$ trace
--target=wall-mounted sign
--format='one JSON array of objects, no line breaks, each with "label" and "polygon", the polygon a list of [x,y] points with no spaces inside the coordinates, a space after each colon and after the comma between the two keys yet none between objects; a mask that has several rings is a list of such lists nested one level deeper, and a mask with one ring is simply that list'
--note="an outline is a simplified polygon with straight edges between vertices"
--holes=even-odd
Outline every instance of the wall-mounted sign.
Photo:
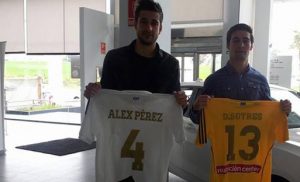
[{"label": "wall-mounted sign", "polygon": [[285,87],[290,88],[291,86],[292,67],[292,56],[279,56],[271,60],[270,69],[270,74],[269,83]]},{"label": "wall-mounted sign", "polygon": [[102,54],[106,54],[106,43],[105,42],[101,42],[100,45],[100,53]]},{"label": "wall-mounted sign", "polygon": [[135,6],[136,0],[128,0],[128,26],[134,26],[135,16]]}]

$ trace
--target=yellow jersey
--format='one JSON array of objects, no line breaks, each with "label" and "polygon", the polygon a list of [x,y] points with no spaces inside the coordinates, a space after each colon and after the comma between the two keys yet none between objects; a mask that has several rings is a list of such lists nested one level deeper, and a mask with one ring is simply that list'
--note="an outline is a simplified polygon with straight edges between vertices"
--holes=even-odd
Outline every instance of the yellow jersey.
[{"label": "yellow jersey", "polygon": [[204,144],[209,137],[211,144],[211,151],[212,153],[210,182],[241,182],[266,182],[271,181],[271,158],[272,160],[271,152],[274,142],[283,142],[288,140],[288,131],[287,118],[284,112],[282,112],[279,101],[240,101],[229,99],[217,98],[213,98],[209,100],[200,120],[199,129],[196,140],[196,145],[200,146]]}]

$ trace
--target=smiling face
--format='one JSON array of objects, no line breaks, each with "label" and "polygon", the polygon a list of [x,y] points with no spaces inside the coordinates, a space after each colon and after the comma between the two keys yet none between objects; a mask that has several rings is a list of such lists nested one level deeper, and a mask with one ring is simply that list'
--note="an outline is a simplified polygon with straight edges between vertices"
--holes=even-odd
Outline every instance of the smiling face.
[{"label": "smiling face", "polygon": [[253,43],[251,41],[251,36],[249,32],[240,30],[236,30],[238,31],[234,31],[231,35],[231,38],[227,46],[228,50],[229,48],[230,60],[234,60],[247,61],[248,59],[249,54],[253,47]]},{"label": "smiling face", "polygon": [[152,11],[142,10],[144,11],[141,11],[135,23],[135,27],[137,36],[137,40],[141,43],[145,45],[151,45],[155,44],[158,37],[162,29],[162,26],[160,20],[160,14],[156,12]]}]

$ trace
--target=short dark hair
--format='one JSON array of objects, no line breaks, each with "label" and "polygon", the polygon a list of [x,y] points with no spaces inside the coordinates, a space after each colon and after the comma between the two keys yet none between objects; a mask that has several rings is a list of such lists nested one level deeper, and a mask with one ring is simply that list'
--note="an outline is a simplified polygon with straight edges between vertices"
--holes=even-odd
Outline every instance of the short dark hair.
[{"label": "short dark hair", "polygon": [[252,28],[248,25],[243,23],[238,23],[240,24],[237,24],[233,26],[228,30],[227,35],[227,46],[229,46],[231,38],[231,37],[233,33],[234,32],[239,30],[240,31],[245,31],[250,33],[250,40],[252,44],[254,43],[254,39],[253,32]]},{"label": "short dark hair", "polygon": [[155,2],[152,0],[137,0],[137,5],[135,11],[135,21],[137,22],[139,16],[141,11],[145,10],[149,11],[153,11],[159,13],[160,15],[160,23],[162,23],[163,19],[163,14],[162,9],[159,3]]}]

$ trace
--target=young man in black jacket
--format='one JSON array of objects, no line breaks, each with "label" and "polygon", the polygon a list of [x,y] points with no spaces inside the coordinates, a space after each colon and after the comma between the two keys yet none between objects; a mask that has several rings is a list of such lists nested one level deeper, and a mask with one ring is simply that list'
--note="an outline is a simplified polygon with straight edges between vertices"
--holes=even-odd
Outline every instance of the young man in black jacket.
[{"label": "young man in black jacket", "polygon": [[163,13],[159,4],[153,1],[145,0],[141,0],[138,5],[135,12],[135,29],[137,37],[130,45],[109,51],[106,56],[104,62],[100,84],[94,83],[89,83],[86,87],[84,94],[85,97],[88,98],[94,95],[102,88],[106,89],[125,90],[145,90],[154,93],[159,93],[174,94],[176,99],[177,103],[183,107],[187,105],[187,98],[184,92],[180,91],[180,79],[179,62],[172,56],[161,49],[156,41],[162,29]]}]

